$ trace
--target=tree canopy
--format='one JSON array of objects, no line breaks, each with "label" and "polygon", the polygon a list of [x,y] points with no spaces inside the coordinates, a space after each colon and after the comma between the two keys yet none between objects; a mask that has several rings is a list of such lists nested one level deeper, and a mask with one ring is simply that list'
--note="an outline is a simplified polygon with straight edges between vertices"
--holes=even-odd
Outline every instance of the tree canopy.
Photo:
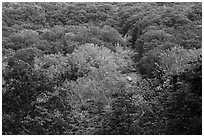
[{"label": "tree canopy", "polygon": [[81,3],[69,2],[2,2],[2,134],[7,135],[202,135],[202,2],[184,2],[180,3],[166,2],[155,2],[151,3],[137,2],[102,2],[85,2]]}]

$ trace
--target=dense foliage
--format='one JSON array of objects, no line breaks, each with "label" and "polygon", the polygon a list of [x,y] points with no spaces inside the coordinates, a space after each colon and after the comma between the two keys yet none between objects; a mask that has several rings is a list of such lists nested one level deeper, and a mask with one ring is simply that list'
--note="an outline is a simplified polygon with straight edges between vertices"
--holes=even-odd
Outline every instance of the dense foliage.
[{"label": "dense foliage", "polygon": [[63,2],[59,3],[34,2],[26,3],[4,2],[2,8],[2,85],[2,134],[9,135],[14,134],[51,135],[55,134],[64,135],[88,135],[92,134],[99,135],[196,135],[202,134],[202,35],[202,3],[164,3],[160,2],[152,3],[70,3]]}]

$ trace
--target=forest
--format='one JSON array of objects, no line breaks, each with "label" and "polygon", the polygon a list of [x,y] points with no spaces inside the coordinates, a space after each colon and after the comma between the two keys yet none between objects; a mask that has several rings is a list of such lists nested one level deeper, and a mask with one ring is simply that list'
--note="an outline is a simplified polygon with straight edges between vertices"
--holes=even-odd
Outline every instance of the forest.
[{"label": "forest", "polygon": [[2,2],[2,135],[9,135],[202,135],[202,2],[197,2]]}]

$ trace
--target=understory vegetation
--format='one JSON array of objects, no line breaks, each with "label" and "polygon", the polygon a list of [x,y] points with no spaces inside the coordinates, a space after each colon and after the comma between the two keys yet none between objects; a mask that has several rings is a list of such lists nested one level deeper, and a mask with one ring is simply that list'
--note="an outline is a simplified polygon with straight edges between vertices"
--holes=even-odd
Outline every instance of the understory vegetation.
[{"label": "understory vegetation", "polygon": [[202,135],[202,3],[168,3],[164,2],[144,3],[116,3],[96,3],[40,2],[2,2],[2,134],[7,135],[127,135]]}]

